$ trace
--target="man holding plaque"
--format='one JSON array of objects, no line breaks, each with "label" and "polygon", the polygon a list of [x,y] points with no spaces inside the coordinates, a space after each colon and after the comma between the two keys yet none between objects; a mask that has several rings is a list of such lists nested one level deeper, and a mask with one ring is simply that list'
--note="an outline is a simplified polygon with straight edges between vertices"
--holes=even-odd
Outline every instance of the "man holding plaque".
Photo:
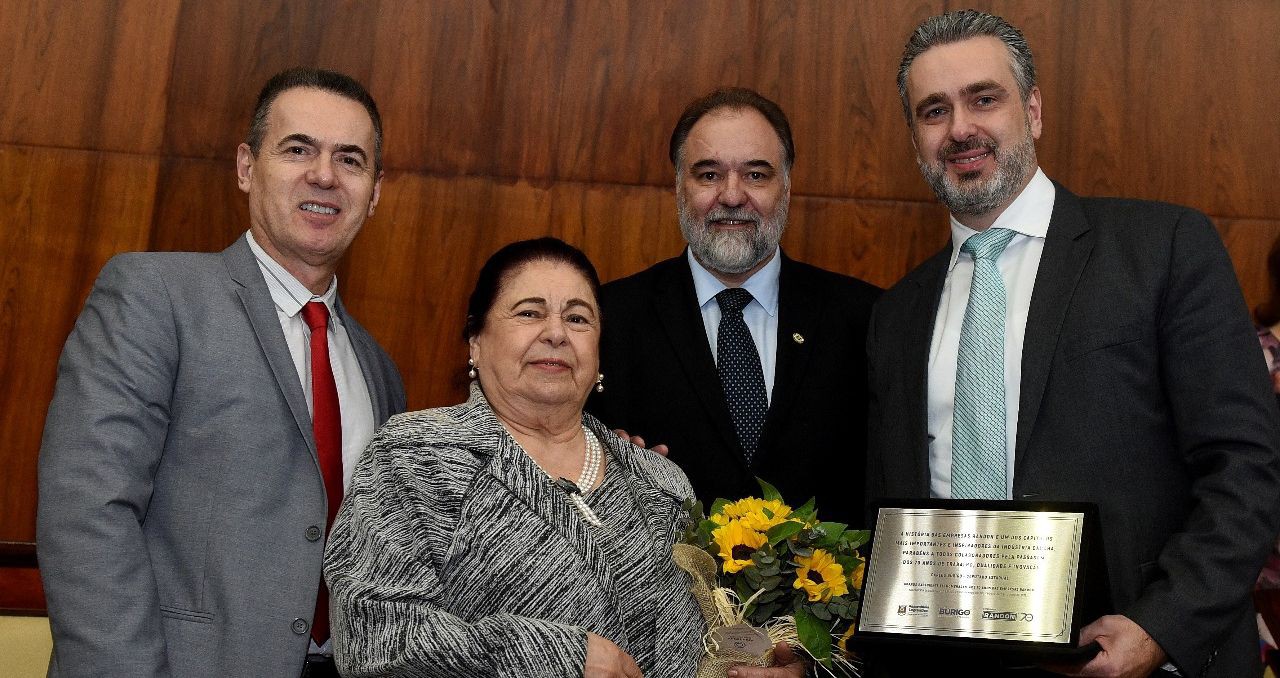
[{"label": "man holding plaque", "polygon": [[1114,613],[1084,622],[1079,643],[1098,643],[1097,656],[1055,669],[1072,675],[1143,676],[1175,671],[1184,676],[1258,676],[1257,639],[1248,593],[1280,523],[1280,425],[1232,265],[1209,219],[1194,210],[1161,203],[1079,197],[1047,178],[1038,167],[1034,142],[1042,133],[1041,102],[1031,52],[1022,34],[1003,19],[976,11],[958,11],[927,19],[914,31],[903,54],[897,82],[922,174],[951,212],[951,244],[890,289],[875,309],[868,338],[871,401],[868,497],[1086,502],[1097,505]]}]

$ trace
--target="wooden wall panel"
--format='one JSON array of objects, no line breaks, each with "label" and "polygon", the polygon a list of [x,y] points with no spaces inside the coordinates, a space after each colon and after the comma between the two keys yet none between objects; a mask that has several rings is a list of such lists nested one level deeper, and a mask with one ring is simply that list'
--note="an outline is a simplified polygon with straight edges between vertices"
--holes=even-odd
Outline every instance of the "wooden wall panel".
[{"label": "wooden wall panel", "polygon": [[27,2],[23,0],[0,0],[0,93],[0,142],[145,153],[157,151],[166,116],[164,98],[178,6],[177,0],[85,0],[81,2]]},{"label": "wooden wall panel", "polygon": [[793,197],[788,230],[782,245],[790,256],[815,265],[855,276],[882,287],[888,287],[945,245],[949,236],[946,209],[932,203],[902,203],[850,199]]},{"label": "wooden wall panel", "polygon": [[194,251],[215,252],[224,249],[249,228],[248,204],[247,195],[238,189],[233,161],[229,159],[206,159],[165,158],[160,164],[155,188],[156,192],[154,217],[150,225],[148,250],[163,251]]},{"label": "wooden wall panel", "polygon": [[371,81],[377,4],[334,0],[265,0],[249,2],[183,2],[177,24],[177,46],[173,60],[168,102],[169,114],[164,136],[164,152],[182,156],[233,158],[236,147],[244,138],[257,93],[268,78],[283,69],[297,65],[325,67],[345,72],[367,84]]},{"label": "wooden wall panel", "polygon": [[0,234],[0,385],[0,469],[0,541],[31,541],[34,535],[36,461],[46,411],[53,391],[58,355],[99,269],[114,252],[146,248],[157,161],[146,157],[51,149],[36,149],[0,146],[0,204],[22,207],[9,210]]},{"label": "wooden wall panel", "polygon": [[858,196],[890,199],[931,200],[932,194],[919,177],[910,138],[895,86],[902,43],[919,20],[943,10],[941,2],[913,2],[891,12],[878,3],[768,3],[761,24],[762,55],[760,61],[761,76],[789,116],[798,152],[792,194],[831,196]]},{"label": "wooden wall panel", "polygon": [[1056,20],[1028,33],[1042,73],[1046,110],[1045,133],[1040,142],[1041,161],[1049,174],[1084,194],[1138,197],[1188,204],[1211,214],[1235,217],[1261,217],[1280,213],[1280,193],[1274,189],[1274,177],[1280,174],[1280,129],[1264,111],[1280,108],[1280,89],[1273,85],[1280,63],[1275,31],[1280,28],[1280,3],[1249,1],[1210,6],[1204,3],[1110,0],[1096,3],[1061,3]]},{"label": "wooden wall panel", "polygon": [[753,76],[757,61],[754,26],[759,4],[722,0],[694,3],[655,3],[612,0],[605,2],[542,1],[505,3],[497,34],[502,60],[498,70],[496,173],[503,176],[617,183],[670,184],[671,169],[666,150],[671,127],[688,101],[721,84],[759,85]]},{"label": "wooden wall panel", "polygon": [[506,105],[522,110],[523,102],[500,102],[496,100],[497,71],[501,53],[495,27],[498,10],[493,3],[453,0],[425,3],[415,0],[377,3],[375,42],[392,48],[373,50],[373,72],[367,85],[376,94],[387,140],[384,160],[387,167],[450,175],[491,175],[496,162],[495,143],[495,121],[499,107]]}]

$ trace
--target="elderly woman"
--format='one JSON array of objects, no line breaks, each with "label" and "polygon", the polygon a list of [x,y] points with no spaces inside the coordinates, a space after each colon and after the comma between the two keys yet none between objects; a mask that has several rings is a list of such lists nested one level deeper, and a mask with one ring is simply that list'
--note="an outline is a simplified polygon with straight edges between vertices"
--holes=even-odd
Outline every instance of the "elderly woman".
[{"label": "elderly woman", "polygon": [[686,575],[672,563],[671,548],[687,521],[681,503],[693,495],[683,472],[664,458],[626,443],[581,409],[591,389],[603,388],[597,352],[601,326],[595,269],[580,251],[556,239],[517,242],[496,252],[483,267],[469,304],[465,332],[470,351],[471,396],[463,405],[403,414],[381,428],[361,460],[330,537],[325,573],[331,590],[337,663],[344,676],[692,676],[695,670],[704,626]]}]

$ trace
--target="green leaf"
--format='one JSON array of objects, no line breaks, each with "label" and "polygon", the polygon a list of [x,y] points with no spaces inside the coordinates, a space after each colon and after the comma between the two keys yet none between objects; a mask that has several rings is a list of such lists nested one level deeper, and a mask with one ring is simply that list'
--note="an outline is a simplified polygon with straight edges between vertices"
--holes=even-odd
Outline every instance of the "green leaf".
[{"label": "green leaf", "polygon": [[722,513],[725,506],[731,503],[727,499],[721,498],[717,498],[713,503],[711,509],[711,515]]},{"label": "green leaf", "polygon": [[850,549],[855,549],[860,547],[869,542],[870,538],[870,530],[848,530],[843,534],[842,539]]},{"label": "green leaf", "polygon": [[814,658],[829,667],[831,652],[831,637],[827,625],[805,609],[801,608],[795,612],[795,619],[798,637],[805,650]]},{"label": "green leaf", "polygon": [[763,590],[773,590],[778,588],[782,581],[781,576],[772,576],[768,577],[763,577],[759,588]]},{"label": "green leaf", "polygon": [[811,497],[807,502],[797,509],[793,510],[793,516],[801,517],[806,521],[812,521],[816,516],[816,497]]},{"label": "green leaf", "polygon": [[862,562],[862,559],[855,555],[837,555],[834,559],[842,568],[846,576],[851,575]]},{"label": "green leaf", "polygon": [[756,600],[757,604],[762,605],[778,601],[786,595],[787,591],[781,588],[777,588],[761,594]]},{"label": "green leaf", "polygon": [[780,602],[775,601],[767,603],[761,603],[757,601],[756,608],[750,616],[750,621],[757,626],[762,626],[779,613],[782,607]]},{"label": "green leaf", "polygon": [[762,498],[767,501],[783,501],[781,494],[775,487],[759,477],[755,478],[762,489]]},{"label": "green leaf", "polygon": [[775,545],[789,538],[804,529],[804,524],[792,521],[785,521],[770,528],[767,533],[768,543],[771,545]]},{"label": "green leaf", "polygon": [[826,603],[813,603],[809,605],[809,609],[815,617],[821,620],[830,622],[832,616]]},{"label": "green leaf", "polygon": [[814,550],[813,548],[805,547],[798,544],[793,544],[791,548],[792,554],[795,556],[812,557]]},{"label": "green leaf", "polygon": [[828,539],[835,540],[839,540],[848,527],[847,524],[836,522],[821,522],[818,526],[825,534]]}]

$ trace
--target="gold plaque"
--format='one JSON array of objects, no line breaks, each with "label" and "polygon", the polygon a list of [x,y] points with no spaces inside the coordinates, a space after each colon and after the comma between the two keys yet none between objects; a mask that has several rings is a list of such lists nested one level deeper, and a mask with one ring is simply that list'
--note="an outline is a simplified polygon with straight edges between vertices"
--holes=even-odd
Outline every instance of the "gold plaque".
[{"label": "gold plaque", "polygon": [[867,565],[857,636],[945,641],[950,639],[1026,646],[1075,648],[1079,627],[1092,619],[1082,620],[1078,594],[1088,539],[1092,536],[1086,510],[1019,510],[1015,502],[930,502],[930,506],[881,508],[876,523],[872,551]]}]

